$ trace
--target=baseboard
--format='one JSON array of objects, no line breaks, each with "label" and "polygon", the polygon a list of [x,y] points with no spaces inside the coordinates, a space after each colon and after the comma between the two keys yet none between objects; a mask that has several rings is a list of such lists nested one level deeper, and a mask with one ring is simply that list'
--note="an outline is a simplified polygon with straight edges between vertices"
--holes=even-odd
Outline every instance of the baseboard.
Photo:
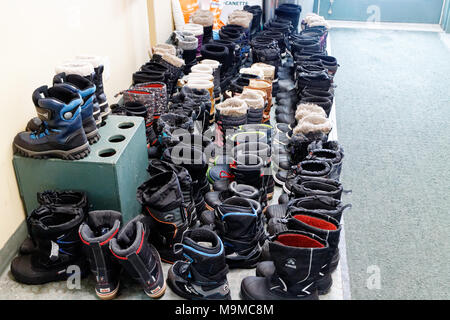
[{"label": "baseboard", "polygon": [[17,253],[19,248],[22,243],[26,238],[28,234],[26,223],[25,219],[19,226],[13,234],[8,240],[2,249],[0,249],[0,276],[9,265],[12,259]]},{"label": "baseboard", "polygon": [[439,24],[431,24],[409,23],[402,23],[380,22],[373,22],[355,21],[333,20],[327,20],[331,28],[349,28],[362,29],[385,30],[415,31],[434,32],[444,32]]}]

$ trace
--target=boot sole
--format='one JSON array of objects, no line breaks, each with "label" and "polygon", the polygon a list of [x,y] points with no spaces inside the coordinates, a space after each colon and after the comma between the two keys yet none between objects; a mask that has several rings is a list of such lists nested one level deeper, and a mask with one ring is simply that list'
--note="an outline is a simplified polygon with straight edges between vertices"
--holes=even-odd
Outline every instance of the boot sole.
[{"label": "boot sole", "polygon": [[[11,273],[16,281],[23,284],[30,285],[40,285],[48,283],[55,282],[66,281],[69,277],[74,275],[73,274],[69,275],[65,272],[67,268],[61,270],[45,271],[41,272],[41,270],[35,271],[33,273],[34,276],[30,277],[31,276],[24,275],[19,272],[16,272],[14,268],[11,268]],[[88,275],[87,266],[82,264],[84,262],[76,261],[70,265],[78,265],[80,268],[80,278],[83,279]]]},{"label": "boot sole", "polygon": [[107,294],[99,293],[101,292],[96,291],[96,294],[100,299],[105,300],[109,300],[114,299],[117,295],[119,289],[120,283],[121,282],[119,282],[116,288],[111,292]]},{"label": "boot sole", "polygon": [[166,289],[166,283],[165,280],[163,286],[157,293],[153,294],[145,292],[147,296],[148,296],[153,299],[158,299],[162,297],[165,293]]},{"label": "boot sole", "polygon": [[46,159],[52,156],[65,160],[79,160],[84,158],[89,155],[90,151],[89,142],[87,142],[80,146],[70,150],[65,151],[61,150],[51,150],[39,152],[27,150],[13,143],[13,149],[14,153],[18,153],[20,155],[27,157],[38,159]]},{"label": "boot sole", "polygon": [[102,121],[107,119],[108,116],[111,112],[111,110],[108,103],[106,102],[103,103],[103,104],[99,106],[101,111],[100,116],[102,119]]},{"label": "boot sole", "polygon": [[[241,287],[239,295],[242,300],[256,300],[244,290],[246,289],[244,288],[241,283]],[[291,299],[294,300],[319,300],[317,293],[317,292],[314,293],[306,297],[297,299]],[[290,299],[282,299],[282,298],[279,300],[292,300]]]},{"label": "boot sole", "polygon": [[196,297],[185,294],[184,292],[180,290],[169,281],[166,281],[167,284],[172,291],[179,296],[186,299],[191,300],[195,300],[199,301],[204,300],[231,300],[231,295],[229,294],[225,296],[224,295],[224,299],[211,299],[206,297],[204,298]]},{"label": "boot sole", "polygon": [[275,184],[280,187],[284,187],[284,182],[281,182],[283,181],[277,179],[275,174],[274,173],[273,177]]},{"label": "boot sole", "polygon": [[98,134],[98,129],[96,129],[88,134],[86,133],[87,138],[90,145],[94,144],[94,143],[98,142],[101,137],[99,133]]}]

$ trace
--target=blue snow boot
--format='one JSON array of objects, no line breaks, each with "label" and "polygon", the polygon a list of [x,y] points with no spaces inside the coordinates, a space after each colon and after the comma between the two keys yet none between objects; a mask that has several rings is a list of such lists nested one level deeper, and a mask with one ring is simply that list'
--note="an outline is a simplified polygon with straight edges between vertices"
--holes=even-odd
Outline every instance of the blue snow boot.
[{"label": "blue snow boot", "polygon": [[83,100],[79,94],[63,87],[52,87],[42,86],[35,90],[32,97],[37,111],[38,116],[42,122],[40,126],[35,131],[27,132],[21,132],[14,137],[13,148],[14,152],[27,157],[40,158],[56,157],[68,160],[77,160],[86,157],[90,152],[89,143],[82,125],[81,111],[81,107]]},{"label": "blue snow boot", "polygon": [[90,144],[94,144],[98,141],[100,137],[93,114],[93,105],[95,96],[96,88],[95,84],[86,78],[76,74],[71,74],[67,75],[64,73],[60,73],[54,76],[53,81],[54,86],[62,86],[73,91],[80,94],[83,100],[83,104],[81,106],[81,114],[83,126],[86,136]]}]

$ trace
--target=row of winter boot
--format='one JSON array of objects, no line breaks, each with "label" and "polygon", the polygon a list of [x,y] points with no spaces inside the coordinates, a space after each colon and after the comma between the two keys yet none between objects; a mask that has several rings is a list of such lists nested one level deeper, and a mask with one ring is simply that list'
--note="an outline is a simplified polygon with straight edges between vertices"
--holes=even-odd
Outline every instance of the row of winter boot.
[{"label": "row of winter boot", "polygon": [[148,241],[149,233],[149,227],[145,216],[138,216],[122,227],[122,216],[120,212],[109,210],[88,211],[88,199],[84,192],[66,190],[68,191],[45,191],[37,195],[39,207],[32,211],[27,220],[29,236],[20,247],[19,254],[11,263],[11,272],[16,281],[26,284],[33,285],[66,280],[70,277],[85,277],[91,271],[96,277],[95,293],[100,299],[112,299],[118,294],[121,272],[124,268],[130,277],[141,283],[146,294],[153,298],[161,297],[164,293],[165,286],[160,259],[158,253]]}]

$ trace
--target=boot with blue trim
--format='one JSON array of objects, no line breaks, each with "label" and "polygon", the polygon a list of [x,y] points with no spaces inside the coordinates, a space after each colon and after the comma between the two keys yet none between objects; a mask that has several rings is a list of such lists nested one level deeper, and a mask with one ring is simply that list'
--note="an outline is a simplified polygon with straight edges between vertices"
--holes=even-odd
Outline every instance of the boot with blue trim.
[{"label": "boot with blue trim", "polygon": [[121,271],[121,266],[111,253],[109,246],[110,241],[117,236],[122,222],[122,216],[120,212],[108,210],[89,211],[86,221],[82,223],[79,229],[79,235],[83,245],[83,250],[89,262],[91,272],[95,275],[96,279],[95,293],[101,300],[109,300],[115,298],[119,289],[119,279]]},{"label": "boot with blue trim", "polygon": [[104,63],[102,57],[93,55],[79,55],[75,58],[81,62],[86,62],[91,64],[94,69],[94,73],[93,74],[92,79],[96,87],[96,91],[95,95],[101,112],[100,116],[103,122],[111,112],[111,110],[108,103],[107,98],[104,92],[103,76],[104,70]]},{"label": "boot with blue trim", "polygon": [[[78,228],[85,218],[85,211],[83,207],[79,206],[62,206],[43,205],[33,210],[27,220],[30,235],[36,245],[36,249],[30,254],[18,256],[11,261],[11,272],[15,280],[21,283],[26,284],[34,285],[66,280],[71,276],[84,277],[88,272],[88,264],[82,252],[81,240],[78,235]],[[81,197],[86,201],[84,193]]]},{"label": "boot with blue trim", "polygon": [[166,288],[160,257],[158,252],[153,245],[149,243],[148,238],[151,233],[145,217],[140,215],[128,222],[118,234],[116,238],[112,238],[109,246],[112,254],[119,262],[130,277],[141,284],[146,295],[152,298],[156,299],[160,298],[164,295]]},{"label": "boot with blue trim", "polygon": [[174,249],[180,253],[186,260],[177,261],[168,271],[167,283],[172,290],[178,295],[184,298],[192,300],[231,300],[230,290],[227,279],[228,267],[226,263],[224,246],[221,240],[216,233],[205,228],[198,228],[193,230],[189,230],[184,233],[182,242],[175,245]]},{"label": "boot with blue trim", "polygon": [[55,75],[53,79],[53,85],[57,87],[60,86],[71,90],[76,93],[80,94],[83,100],[81,107],[81,113],[83,128],[86,134],[86,136],[90,144],[96,143],[100,138],[94,117],[93,116],[93,106],[95,95],[95,91],[96,87],[91,81],[86,78],[76,74],[71,74],[67,75],[64,73],[60,73]]},{"label": "boot with blue trim", "polygon": [[214,226],[215,230],[223,242],[225,249],[226,260],[229,268],[254,268],[259,260],[261,253],[259,220],[258,209],[252,200],[234,196],[223,201],[221,205],[217,206],[215,210],[215,219]]},{"label": "boot with blue trim", "polygon": [[274,269],[273,274],[264,277],[250,276],[243,279],[240,293],[242,298],[246,300],[318,300],[317,280],[321,269],[329,254],[329,247],[328,242],[312,233],[292,230],[288,230],[279,233],[274,236],[269,243],[269,252],[274,265]]},{"label": "boot with blue trim", "polygon": [[42,122],[37,130],[30,132],[24,131],[16,135],[13,144],[13,148],[14,152],[27,157],[40,158],[56,157],[68,160],[77,160],[86,157],[90,152],[89,144],[82,124],[81,107],[83,100],[79,94],[69,89],[56,86],[52,87],[42,86],[35,90],[33,94],[33,99],[37,112],[38,116]]}]

